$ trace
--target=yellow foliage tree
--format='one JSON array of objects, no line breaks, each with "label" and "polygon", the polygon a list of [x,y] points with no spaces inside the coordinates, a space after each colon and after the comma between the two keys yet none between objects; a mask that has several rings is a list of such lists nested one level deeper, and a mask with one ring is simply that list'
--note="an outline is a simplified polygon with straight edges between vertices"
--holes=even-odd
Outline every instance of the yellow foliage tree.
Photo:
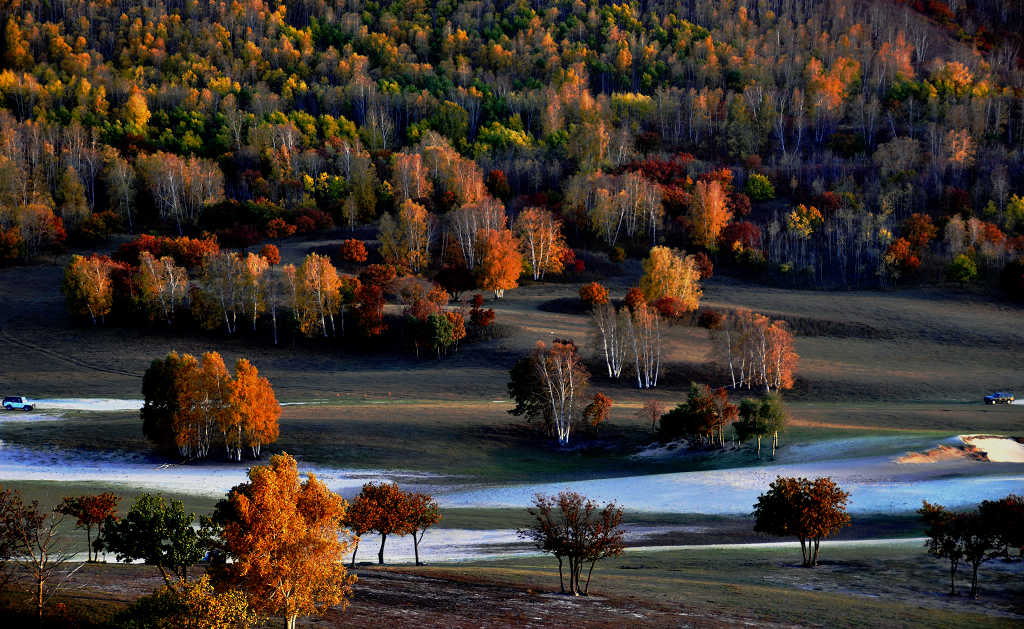
[{"label": "yellow foliage tree", "polygon": [[342,527],[348,503],[310,473],[306,481],[300,481],[296,460],[285,453],[271,457],[269,465],[250,467],[247,483],[233,489],[228,497],[228,516],[222,532],[225,548],[233,562],[226,567],[232,579],[247,595],[251,606],[259,613],[284,618],[287,629],[294,629],[298,617],[322,613],[330,607],[347,607],[356,577],[347,573],[341,559],[351,546],[350,533]]},{"label": "yellow foliage tree", "polygon": [[652,248],[647,259],[643,262],[644,274],[640,282],[640,288],[648,302],[652,303],[664,297],[668,297],[679,300],[686,311],[697,310],[702,292],[699,282],[700,274],[692,256],[683,257],[680,253],[667,247],[658,246]]},{"label": "yellow foliage tree", "polygon": [[90,316],[94,325],[105,317],[111,310],[113,292],[109,259],[94,254],[88,258],[75,254],[66,268],[63,289],[69,310],[74,314]]}]

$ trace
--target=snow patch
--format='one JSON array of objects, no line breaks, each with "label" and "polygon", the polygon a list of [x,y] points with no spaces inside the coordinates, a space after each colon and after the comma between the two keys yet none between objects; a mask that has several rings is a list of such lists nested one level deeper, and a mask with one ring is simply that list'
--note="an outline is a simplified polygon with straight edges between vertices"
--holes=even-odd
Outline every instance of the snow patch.
[{"label": "snow patch", "polygon": [[68,410],[91,411],[136,411],[142,408],[144,400],[96,398],[63,398],[59,399],[40,399],[31,401],[38,410]]},{"label": "snow patch", "polygon": [[1012,438],[996,435],[962,435],[958,437],[965,445],[975,447],[986,454],[989,461],[994,462],[1017,463],[1024,463],[1024,445]]}]

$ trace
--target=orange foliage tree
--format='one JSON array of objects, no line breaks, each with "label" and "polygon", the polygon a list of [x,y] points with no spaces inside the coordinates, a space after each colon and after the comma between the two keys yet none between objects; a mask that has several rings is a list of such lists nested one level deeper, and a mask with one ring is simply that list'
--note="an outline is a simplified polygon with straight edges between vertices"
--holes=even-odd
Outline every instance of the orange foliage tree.
[{"label": "orange foliage tree", "polygon": [[644,275],[641,279],[640,288],[646,301],[652,303],[664,297],[674,298],[682,303],[678,306],[686,311],[697,310],[702,292],[699,282],[700,273],[692,256],[683,257],[680,252],[661,246],[651,248],[648,258],[643,262]]},{"label": "orange foliage tree", "polygon": [[582,286],[579,290],[579,295],[580,299],[585,305],[593,307],[601,304],[605,304],[609,303],[609,292],[606,287],[597,282],[591,282]]},{"label": "orange foliage tree", "polygon": [[233,561],[226,566],[228,578],[246,593],[251,606],[262,615],[283,617],[288,629],[294,629],[298,617],[322,613],[330,607],[347,607],[356,577],[348,574],[341,560],[351,545],[348,531],[342,528],[348,503],[310,473],[305,481],[300,480],[295,459],[285,453],[271,457],[269,465],[249,468],[248,482],[233,489],[222,508],[224,548]]},{"label": "orange foliage tree", "polygon": [[281,262],[281,258],[279,250],[277,246],[268,243],[268,244],[263,245],[259,251],[259,255],[267,260],[270,265],[276,265]]},{"label": "orange foliage tree", "polygon": [[378,563],[383,565],[386,540],[389,535],[404,535],[411,532],[409,502],[406,494],[394,483],[366,483],[354,501],[361,516],[365,532],[374,531],[380,535],[381,542],[378,554]]},{"label": "orange foliage tree", "polygon": [[522,272],[522,257],[519,250],[519,241],[508,229],[496,230],[486,229],[481,230],[477,244],[478,252],[477,284],[479,288],[493,291],[496,299],[502,298],[505,290],[518,287],[518,279]]},{"label": "orange foliage tree", "polygon": [[240,358],[236,363],[234,379],[231,383],[230,411],[220,415],[220,427],[224,440],[225,447],[230,458],[241,461],[243,447],[250,448],[253,458],[259,458],[262,445],[275,442],[279,434],[278,421],[281,414],[281,409],[268,379],[259,375],[257,368],[246,359]]},{"label": "orange foliage tree", "polygon": [[717,249],[719,235],[732,218],[732,213],[729,207],[725,191],[719,181],[699,181],[695,184],[694,191],[690,198],[688,216],[690,220],[693,242],[710,250]]},{"label": "orange foliage tree", "polygon": [[308,254],[296,273],[297,301],[298,306],[296,314],[299,318],[299,325],[304,334],[311,335],[318,330],[325,337],[334,332],[334,315],[340,311],[341,303],[340,289],[341,281],[335,268],[328,257],[315,254]]},{"label": "orange foliage tree", "polygon": [[361,263],[367,261],[367,251],[365,245],[361,240],[352,238],[344,240],[340,247],[340,256],[344,261],[352,263]]},{"label": "orange foliage tree", "polygon": [[850,493],[843,491],[828,477],[814,479],[778,477],[764,494],[760,495],[754,507],[755,531],[774,535],[799,537],[804,567],[814,567],[817,563],[820,541],[849,525],[850,518],[846,511],[846,504]]},{"label": "orange foliage tree", "polygon": [[586,420],[592,427],[596,427],[608,420],[613,403],[612,398],[599,392],[594,395],[592,402],[586,406],[583,413]]}]

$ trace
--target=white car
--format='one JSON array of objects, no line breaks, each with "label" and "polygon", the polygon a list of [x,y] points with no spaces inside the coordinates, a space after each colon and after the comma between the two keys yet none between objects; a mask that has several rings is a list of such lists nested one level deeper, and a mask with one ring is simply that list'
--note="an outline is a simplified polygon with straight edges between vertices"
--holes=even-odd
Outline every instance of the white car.
[{"label": "white car", "polygon": [[25,411],[29,411],[33,410],[34,406],[29,399],[22,396],[12,396],[3,398],[2,404],[4,409],[9,411],[11,410],[20,409]]}]

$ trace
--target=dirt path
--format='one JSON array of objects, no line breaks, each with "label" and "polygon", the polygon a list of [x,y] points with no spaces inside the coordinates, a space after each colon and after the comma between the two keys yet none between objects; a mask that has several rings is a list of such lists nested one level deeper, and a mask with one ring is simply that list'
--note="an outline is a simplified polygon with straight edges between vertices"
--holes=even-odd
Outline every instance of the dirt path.
[{"label": "dirt path", "polygon": [[23,340],[16,338],[9,333],[6,328],[0,328],[0,336],[6,342],[31,351],[85,369],[98,372],[131,377],[141,379],[142,375],[138,373],[134,373],[124,370],[98,366],[94,364],[74,358],[68,355],[56,352]]}]

